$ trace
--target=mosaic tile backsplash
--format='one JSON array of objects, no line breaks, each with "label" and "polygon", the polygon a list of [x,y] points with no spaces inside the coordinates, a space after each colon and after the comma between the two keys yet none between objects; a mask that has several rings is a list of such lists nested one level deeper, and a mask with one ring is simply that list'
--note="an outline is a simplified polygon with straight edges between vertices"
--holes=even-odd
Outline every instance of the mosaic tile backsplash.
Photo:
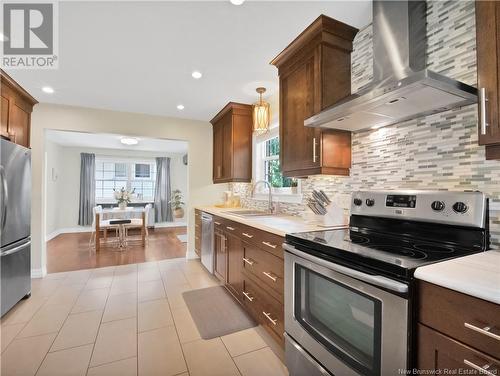
[{"label": "mosaic tile backsplash", "polygon": [[[316,176],[301,180],[304,201],[314,189],[322,189],[332,197],[344,197],[354,191],[384,189],[478,190],[487,194],[493,204],[500,205],[500,161],[485,161],[485,149],[477,143],[477,104],[464,107],[382,128],[353,134],[352,139],[352,166],[350,177]],[[428,68],[474,86],[477,82],[476,67],[474,1],[453,2],[429,1],[427,13]],[[352,56],[352,88],[354,93],[369,84],[372,78],[372,27],[368,26],[358,33],[354,41],[354,50]],[[234,192],[241,195],[244,206],[255,207],[265,207],[267,203],[251,199],[249,184],[234,183],[230,185]],[[500,249],[500,211],[491,210],[490,215],[490,230],[492,237],[492,248]],[[299,216],[307,209],[304,203],[298,204],[279,203],[279,211]]]}]

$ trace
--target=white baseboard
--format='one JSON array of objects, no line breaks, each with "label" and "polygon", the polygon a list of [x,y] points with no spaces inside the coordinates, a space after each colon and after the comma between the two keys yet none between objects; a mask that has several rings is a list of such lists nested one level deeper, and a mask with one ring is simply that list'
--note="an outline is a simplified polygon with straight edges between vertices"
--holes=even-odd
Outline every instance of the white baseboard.
[{"label": "white baseboard", "polygon": [[[77,226],[79,227],[74,227],[62,228],[54,231],[46,235],[45,240],[46,242],[52,239],[61,234],[70,233],[92,232],[92,228],[89,226]],[[187,222],[163,222],[161,223],[157,223],[153,226],[156,228],[183,227],[187,226]]]},{"label": "white baseboard", "polygon": [[187,226],[187,223],[185,222],[164,222],[160,223],[155,223],[154,226],[156,228],[160,228],[177,227],[183,227]]},{"label": "white baseboard", "polygon": [[63,228],[56,230],[51,233],[46,235],[45,240],[46,241],[48,241],[52,239],[61,234],[68,233],[92,232],[92,228],[90,226],[86,227],[82,226],[78,226],[80,227]]},{"label": "white baseboard", "polygon": [[31,278],[42,278],[47,275],[47,273],[46,268],[39,268],[37,269],[31,269]]}]

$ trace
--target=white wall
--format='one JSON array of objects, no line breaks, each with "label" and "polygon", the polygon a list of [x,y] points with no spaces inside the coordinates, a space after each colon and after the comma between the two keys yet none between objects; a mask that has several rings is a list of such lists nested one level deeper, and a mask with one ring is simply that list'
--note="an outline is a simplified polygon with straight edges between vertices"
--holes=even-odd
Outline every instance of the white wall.
[{"label": "white wall", "polygon": [[221,200],[223,191],[229,189],[226,184],[212,185],[212,128],[208,122],[163,117],[69,106],[44,104],[37,104],[34,109],[32,116],[32,128],[31,138],[33,181],[32,214],[32,268],[35,276],[44,273],[46,262],[45,236],[47,205],[44,199],[46,187],[45,183],[46,171],[44,154],[46,148],[44,140],[44,130],[49,129],[96,133],[113,133],[141,137],[161,138],[187,141],[189,158],[188,169],[188,204],[187,208],[188,232],[188,257],[195,257],[194,250],[194,206],[209,205]]},{"label": "white wall", "polygon": [[[47,161],[46,170],[47,191],[46,196],[47,203],[46,230],[46,236],[53,234],[58,230],[78,228],[80,177],[80,153],[93,153],[97,156],[101,155],[106,156],[149,158],[164,156],[171,158],[171,178],[172,190],[180,189],[185,196],[185,203],[188,197],[187,186],[187,166],[182,163],[183,154],[163,152],[152,152],[129,150],[106,149],[101,148],[67,147],[47,140],[45,144]],[[55,182],[52,176],[52,168],[58,174]]]}]

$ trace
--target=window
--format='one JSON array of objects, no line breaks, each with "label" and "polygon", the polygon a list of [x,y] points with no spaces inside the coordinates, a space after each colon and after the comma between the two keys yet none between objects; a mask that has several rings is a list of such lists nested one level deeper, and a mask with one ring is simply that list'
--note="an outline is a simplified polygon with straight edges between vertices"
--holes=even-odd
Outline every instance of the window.
[{"label": "window", "polygon": [[156,164],[154,160],[147,161],[119,160],[103,157],[96,157],[96,164],[95,178],[96,182],[96,200],[99,202],[114,200],[113,189],[119,190],[123,187],[130,190],[135,189],[135,195],[138,200],[154,200],[154,194],[156,175]]},{"label": "window", "polygon": [[[273,189],[273,193],[280,195],[298,195],[298,181],[295,179],[284,177],[281,171],[279,157],[280,145],[277,127],[269,133],[265,135],[257,137],[255,144],[255,162],[254,181],[265,180],[269,182]],[[263,193],[267,192],[267,188],[261,186],[259,193]]]}]

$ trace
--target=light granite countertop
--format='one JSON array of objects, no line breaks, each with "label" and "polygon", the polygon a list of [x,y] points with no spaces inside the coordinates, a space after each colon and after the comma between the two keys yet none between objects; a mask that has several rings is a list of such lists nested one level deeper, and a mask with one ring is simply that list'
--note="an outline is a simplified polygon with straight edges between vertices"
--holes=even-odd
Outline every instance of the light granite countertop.
[{"label": "light granite countertop", "polygon": [[314,231],[318,231],[335,228],[344,228],[348,226],[346,225],[335,227],[325,227],[306,222],[303,218],[295,216],[285,215],[272,215],[264,216],[244,217],[228,213],[229,211],[248,210],[244,208],[220,208],[213,206],[205,206],[201,207],[196,207],[196,209],[237,222],[284,237],[287,234]]},{"label": "light granite countertop", "polygon": [[498,304],[500,304],[500,250],[492,250],[450,260],[425,266],[418,268],[414,274],[416,278],[469,295]]}]

